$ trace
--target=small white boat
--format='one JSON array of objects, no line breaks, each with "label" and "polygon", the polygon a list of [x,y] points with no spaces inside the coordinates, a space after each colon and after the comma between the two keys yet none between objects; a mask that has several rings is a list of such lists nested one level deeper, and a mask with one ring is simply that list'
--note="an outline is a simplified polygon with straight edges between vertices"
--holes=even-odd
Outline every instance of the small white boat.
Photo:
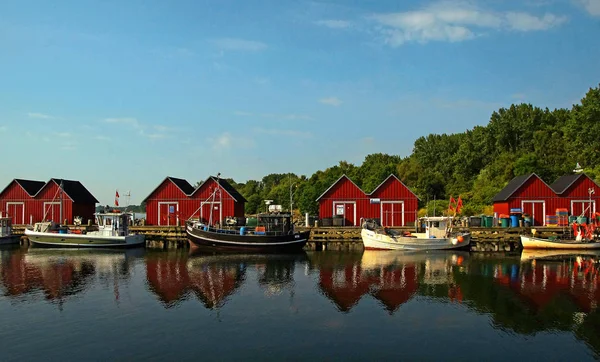
[{"label": "small white boat", "polygon": [[425,233],[413,233],[407,232],[403,233],[380,226],[371,221],[364,221],[361,235],[365,250],[444,250],[465,248],[470,245],[470,233],[456,232],[452,230],[452,224],[453,218],[449,216],[443,216],[439,217],[424,217],[420,219],[425,225]]},{"label": "small white boat", "polygon": [[555,240],[533,237],[535,236],[529,236],[521,235],[520,238],[523,249],[574,249],[581,250],[600,249],[600,242],[592,240],[588,240],[584,239],[580,240],[569,240],[553,239]]},{"label": "small white boat", "polygon": [[25,231],[25,234],[34,245],[45,246],[88,247],[105,248],[124,247],[141,246],[145,241],[145,236],[140,234],[129,234],[129,228],[132,218],[130,213],[124,213],[111,212],[107,213],[94,213],[98,226],[98,231],[85,232],[78,230],[70,230],[66,227],[57,225],[52,222],[43,222],[37,223],[32,227],[28,226]]},{"label": "small white boat", "polygon": [[12,217],[0,217],[0,245],[15,244],[19,243],[19,236],[12,233]]}]

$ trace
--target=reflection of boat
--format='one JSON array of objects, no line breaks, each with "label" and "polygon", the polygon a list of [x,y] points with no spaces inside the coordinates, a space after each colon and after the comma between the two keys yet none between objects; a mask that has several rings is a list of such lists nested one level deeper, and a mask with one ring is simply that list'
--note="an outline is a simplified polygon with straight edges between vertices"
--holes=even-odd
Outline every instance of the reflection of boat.
[{"label": "reflection of boat", "polygon": [[425,217],[420,219],[422,223],[425,223],[425,233],[420,233],[400,232],[380,226],[378,223],[368,220],[363,223],[363,227],[361,234],[365,249],[370,250],[441,250],[467,248],[470,244],[470,233],[456,232],[452,230],[452,225],[453,217]]},{"label": "reflection of boat", "polygon": [[595,257],[600,258],[600,250],[571,250],[533,249],[524,249],[521,254],[521,261],[538,260],[562,260],[570,258],[585,257]]},{"label": "reflection of boat", "polygon": [[579,241],[573,240],[550,239],[538,238],[537,237],[521,235],[521,243],[524,249],[562,249],[581,250],[600,249],[600,242],[584,240]]},{"label": "reflection of boat", "polygon": [[12,217],[0,217],[0,245],[13,244],[19,243],[19,236],[12,234]]},{"label": "reflection of boat", "polygon": [[127,213],[95,213],[98,226],[98,231],[92,231],[84,233],[78,230],[69,230],[65,227],[61,227],[52,222],[43,222],[37,223],[31,228],[25,229],[25,234],[33,244],[41,246],[49,246],[103,248],[126,247],[139,246],[143,244],[145,240],[144,234],[129,234],[129,225],[131,218],[131,214]]}]

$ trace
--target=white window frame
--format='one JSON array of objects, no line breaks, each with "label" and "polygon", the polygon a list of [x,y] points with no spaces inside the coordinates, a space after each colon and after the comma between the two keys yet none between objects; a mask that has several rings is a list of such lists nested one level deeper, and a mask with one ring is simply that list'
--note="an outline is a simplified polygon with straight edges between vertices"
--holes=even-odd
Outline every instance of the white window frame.
[{"label": "white window frame", "polygon": [[[521,208],[522,212],[526,212],[524,207],[525,203],[530,203],[534,204],[537,203],[541,203],[543,206],[542,225],[540,226],[545,226],[546,224],[546,208],[545,201],[543,200],[522,200],[521,203]],[[535,207],[532,207],[532,223],[535,218],[533,213],[535,212]],[[538,226],[540,225],[536,225],[534,226]]]},{"label": "white window frame", "polygon": [[[9,206],[14,205],[12,206],[21,205],[22,207],[22,223],[25,224],[25,203],[23,202],[6,202],[6,209],[8,213],[9,207]],[[12,217],[14,215],[8,215]],[[17,224],[19,223],[14,223]]]},{"label": "white window frame", "polygon": [[336,213],[336,206],[342,204],[344,205],[344,220],[346,216],[345,211],[345,205],[347,204],[351,204],[354,206],[353,211],[354,209],[353,216],[353,226],[358,226],[356,225],[357,217],[357,213],[356,202],[354,201],[333,201],[332,216],[338,215]]},{"label": "white window frame", "polygon": [[[174,205],[176,206],[175,211],[176,221],[176,225],[178,225],[179,223],[179,203],[175,201],[169,201],[165,202],[158,202],[158,213],[157,211],[158,219],[158,225],[161,226],[161,212],[160,214],[161,209],[161,205]],[[175,226],[175,225],[171,225],[168,223],[170,218],[167,218],[167,222],[166,226]],[[169,215],[169,212],[167,212],[167,215]]]},{"label": "white window frame", "polygon": [[[593,215],[596,211],[596,202],[594,199],[590,200],[589,199],[587,200],[571,200],[570,203],[570,207],[571,205],[570,211],[571,215],[575,216],[579,216],[581,215],[576,215],[573,213],[573,209],[574,203],[585,203],[587,204],[592,203],[592,213]],[[589,214],[588,212],[587,215],[583,215],[586,216],[590,215]]]}]

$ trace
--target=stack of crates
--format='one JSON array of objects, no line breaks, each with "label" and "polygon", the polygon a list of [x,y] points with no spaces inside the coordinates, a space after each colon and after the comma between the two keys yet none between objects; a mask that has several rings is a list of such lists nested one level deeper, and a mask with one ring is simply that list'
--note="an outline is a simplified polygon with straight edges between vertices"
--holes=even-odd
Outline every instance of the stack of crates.
[{"label": "stack of crates", "polygon": [[568,226],[569,224],[569,219],[568,210],[565,208],[557,208],[556,211],[557,222],[557,226],[564,227]]},{"label": "stack of crates", "polygon": [[558,217],[555,215],[546,215],[546,223],[545,221],[546,226],[554,226],[552,227],[558,226]]}]

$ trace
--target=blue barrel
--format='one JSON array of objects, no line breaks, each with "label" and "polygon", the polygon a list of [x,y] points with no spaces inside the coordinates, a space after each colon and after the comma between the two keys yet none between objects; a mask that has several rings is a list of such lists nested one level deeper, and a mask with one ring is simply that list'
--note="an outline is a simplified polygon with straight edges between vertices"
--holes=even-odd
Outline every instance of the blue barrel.
[{"label": "blue barrel", "polygon": [[245,235],[246,231],[246,227],[241,227],[240,230],[240,235]]},{"label": "blue barrel", "polygon": [[511,223],[511,227],[519,227],[519,221],[520,215],[518,215],[512,214],[510,217]]},{"label": "blue barrel", "polygon": [[65,229],[59,229],[59,234],[66,234],[67,232],[67,230]]}]

